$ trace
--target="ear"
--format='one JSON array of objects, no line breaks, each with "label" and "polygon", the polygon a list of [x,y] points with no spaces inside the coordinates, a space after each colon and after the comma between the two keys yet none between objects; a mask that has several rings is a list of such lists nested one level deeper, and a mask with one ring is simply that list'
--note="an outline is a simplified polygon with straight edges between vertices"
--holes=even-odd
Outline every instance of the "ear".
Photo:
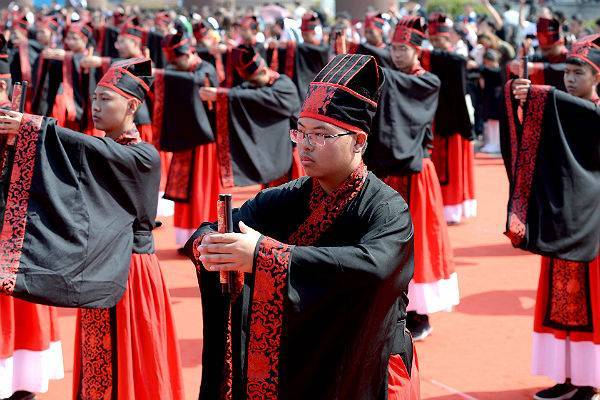
[{"label": "ear", "polygon": [[127,115],[134,115],[137,111],[138,108],[141,103],[140,101],[134,98],[135,99],[130,99],[128,100],[127,109]]},{"label": "ear", "polygon": [[4,80],[0,79],[0,90],[2,91],[6,91],[8,88],[8,83]]},{"label": "ear", "polygon": [[354,151],[355,153],[359,153],[363,151],[363,150],[366,146],[367,142],[367,134],[364,132],[360,132],[356,134],[356,140],[354,146]]}]

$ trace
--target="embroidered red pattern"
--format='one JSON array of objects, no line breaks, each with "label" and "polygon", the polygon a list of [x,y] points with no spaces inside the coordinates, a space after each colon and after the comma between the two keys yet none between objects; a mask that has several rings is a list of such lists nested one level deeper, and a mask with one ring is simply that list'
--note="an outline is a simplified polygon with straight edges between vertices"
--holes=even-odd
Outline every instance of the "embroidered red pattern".
[{"label": "embroidered red pattern", "polygon": [[586,263],[563,260],[553,257],[552,262],[551,293],[549,313],[549,320],[562,326],[575,328],[588,326],[590,323],[590,310],[588,309],[587,284],[588,266]]},{"label": "embroidered red pattern", "polygon": [[315,84],[314,83],[309,86],[307,96],[302,107],[303,113],[310,114],[326,115],[327,109],[335,93],[336,88],[331,86]]},{"label": "embroidered red pattern", "polygon": [[294,78],[295,61],[296,53],[296,41],[289,41],[287,45],[286,57],[285,64],[285,75],[292,79]]},{"label": "embroidered red pattern", "polygon": [[547,97],[550,92],[551,87],[547,86],[532,86],[530,90],[530,94],[527,102],[522,136],[518,148],[518,153],[516,163],[516,168],[514,173],[515,181],[513,190],[510,201],[509,220],[509,226],[507,235],[511,240],[513,246],[518,246],[524,239],[526,232],[527,209],[530,197],[541,135],[542,125]]},{"label": "embroidered red pattern", "polygon": [[26,228],[28,203],[30,194],[30,190],[37,152],[37,142],[40,134],[43,117],[24,113],[16,144],[15,153],[6,203],[3,225],[0,235],[0,294],[10,295],[14,292]]},{"label": "embroidered red pattern", "polygon": [[284,293],[286,286],[287,273],[291,252],[291,247],[268,237],[264,237],[260,243],[256,260],[255,279],[252,300],[250,327],[250,337],[248,347],[247,394],[248,400],[275,400],[279,398],[279,355],[282,327],[282,315],[284,304]]},{"label": "embroidered red pattern", "polygon": [[119,137],[115,139],[116,142],[123,145],[130,145],[137,144],[141,142],[141,138],[139,132],[136,128],[132,128],[132,129],[124,131]]},{"label": "embroidered red pattern", "polygon": [[[326,230],[330,227],[345,208],[358,194],[362,188],[367,175],[367,167],[363,164],[353,172],[335,191],[328,195],[323,195],[323,190],[315,179],[313,182],[313,190],[311,194],[310,206],[312,211],[307,219],[289,238],[289,243],[307,245],[315,243]],[[312,199],[313,195],[317,199]]]},{"label": "embroidered red pattern", "polygon": [[216,129],[217,133],[216,137],[217,155],[219,162],[220,174],[221,182],[224,188],[229,188],[234,186],[233,168],[232,167],[229,139],[229,101],[227,89],[218,88],[217,91],[216,118]]},{"label": "embroidered red pattern", "polygon": [[81,342],[79,343],[81,350],[81,363],[82,371],[81,375],[80,398],[85,399],[112,399],[112,394],[113,380],[112,345],[110,315],[109,309],[82,309],[80,313],[81,335]]},{"label": "embroidered red pattern", "polygon": [[504,95],[508,121],[510,141],[511,157],[511,175],[509,178],[514,181],[515,172],[518,149],[518,143],[516,131],[516,122],[514,112],[512,96],[512,86],[513,80],[509,80],[505,85],[504,90]]},{"label": "embroidered red pattern", "polygon": [[192,176],[192,166],[195,154],[193,150],[186,150],[182,151],[174,152],[173,153],[169,169],[165,191],[165,198],[177,201],[188,203],[190,195],[190,183]]},{"label": "embroidered red pattern", "polygon": [[160,139],[162,131],[164,112],[164,96],[165,92],[164,81],[164,69],[156,69],[154,72],[154,93],[153,116],[153,143],[157,149],[160,148]]}]

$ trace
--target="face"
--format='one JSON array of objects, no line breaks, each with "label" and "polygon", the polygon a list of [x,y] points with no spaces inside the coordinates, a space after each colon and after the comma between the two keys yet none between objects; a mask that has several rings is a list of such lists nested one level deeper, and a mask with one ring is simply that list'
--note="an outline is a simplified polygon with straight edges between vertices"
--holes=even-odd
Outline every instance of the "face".
[{"label": "face", "polygon": [[70,50],[74,52],[84,52],[87,42],[83,39],[83,35],[73,32],[69,32],[65,39],[65,44],[68,48]]},{"label": "face", "polygon": [[140,55],[140,45],[138,41],[130,37],[122,35],[119,35],[115,44],[115,48],[118,50],[120,58],[129,58],[136,57]]},{"label": "face", "polygon": [[[101,130],[110,132],[122,126],[127,116],[135,112],[136,106],[134,98],[129,100],[115,92],[103,86],[98,85],[92,98],[92,116],[95,128]],[[133,107],[133,112],[131,111]]]},{"label": "face", "polygon": [[374,45],[379,45],[382,41],[382,36],[381,32],[375,29],[370,28],[366,28],[364,34],[365,32],[365,37],[368,43]]},{"label": "face", "polygon": [[256,36],[256,32],[252,29],[248,28],[240,27],[239,30],[240,37],[245,41],[248,42],[252,42],[254,41]]},{"label": "face", "polygon": [[[306,138],[298,144],[298,149],[301,161],[307,175],[316,178],[325,178],[338,175],[342,171],[347,171],[350,167],[355,159],[357,151],[361,152],[366,143],[366,135],[363,133],[325,139],[325,146],[310,146]],[[347,131],[334,125],[310,118],[300,118],[298,121],[298,130],[304,133],[308,133],[322,135],[333,135],[346,133]]]},{"label": "face", "polygon": [[51,43],[52,37],[51,31],[50,29],[38,27],[36,31],[36,40],[41,44],[45,46],[49,45]]},{"label": "face", "polygon": [[585,98],[593,94],[597,85],[600,81],[600,73],[596,73],[589,65],[582,65],[566,64],[564,75],[564,82],[568,93],[574,96]]},{"label": "face", "polygon": [[416,64],[418,60],[418,51],[414,47],[404,44],[392,44],[390,48],[391,57],[394,64],[396,68],[402,71],[407,71],[413,68]]},{"label": "face", "polygon": [[248,80],[249,83],[256,87],[262,87],[266,86],[269,80],[269,76],[267,73],[267,68],[263,68],[258,71],[251,77]]},{"label": "face", "polygon": [[185,54],[175,58],[172,62],[176,69],[180,71],[188,71],[190,66],[191,60],[191,55],[189,54]]},{"label": "face", "polygon": [[432,45],[435,49],[442,50],[448,50],[451,46],[451,44],[449,38],[445,36],[437,35],[433,35],[435,36],[431,36],[429,40]]},{"label": "face", "polygon": [[315,43],[316,41],[316,35],[314,31],[304,31],[303,30],[302,35],[304,42],[311,43]]}]

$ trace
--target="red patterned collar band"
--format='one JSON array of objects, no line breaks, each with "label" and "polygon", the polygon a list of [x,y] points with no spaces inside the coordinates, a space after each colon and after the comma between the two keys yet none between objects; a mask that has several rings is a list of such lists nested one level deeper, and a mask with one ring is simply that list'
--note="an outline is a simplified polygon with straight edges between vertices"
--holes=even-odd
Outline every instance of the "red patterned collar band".
[{"label": "red patterned collar band", "polygon": [[116,142],[123,145],[129,145],[136,144],[141,142],[141,138],[138,130],[134,125],[134,127],[123,132],[120,136],[115,139]]}]

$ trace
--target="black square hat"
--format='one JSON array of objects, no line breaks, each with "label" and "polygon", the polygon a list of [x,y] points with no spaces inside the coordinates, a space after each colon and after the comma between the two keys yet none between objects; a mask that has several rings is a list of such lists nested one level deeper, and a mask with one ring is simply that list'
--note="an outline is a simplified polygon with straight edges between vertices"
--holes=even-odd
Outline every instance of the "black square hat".
[{"label": "black square hat", "polygon": [[370,133],[372,121],[377,109],[379,97],[384,79],[383,72],[373,56],[354,54],[340,54],[330,61],[319,73],[310,84],[299,117],[316,119],[335,125],[353,132],[359,132]]},{"label": "black square hat", "polygon": [[419,49],[425,37],[425,33],[427,29],[427,24],[424,18],[419,16],[403,16],[398,22],[392,39],[392,43],[401,44],[405,44]]},{"label": "black square hat", "polygon": [[170,62],[176,58],[183,55],[187,54],[192,53],[191,38],[186,29],[183,25],[176,24],[176,29],[175,33],[171,33],[165,36],[162,42],[162,47],[165,54],[167,58]]},{"label": "black square hat", "polygon": [[246,80],[249,79],[260,70],[266,67],[266,64],[264,60],[260,55],[252,46],[244,45],[240,45],[232,50],[232,55],[235,69],[242,78]]},{"label": "black square hat", "polygon": [[135,98],[142,101],[148,93],[153,82],[151,60],[143,58],[133,58],[114,63],[99,81],[98,86],[106,87],[114,91],[128,99]]},{"label": "black square hat", "polygon": [[588,64],[598,73],[600,73],[600,34],[597,34],[584,37],[573,44],[567,58],[567,63],[569,58],[575,58]]},{"label": "black square hat", "polygon": [[147,32],[142,25],[139,17],[135,16],[126,20],[119,30],[119,35],[126,36],[138,40],[142,43],[145,43],[147,35]]}]

